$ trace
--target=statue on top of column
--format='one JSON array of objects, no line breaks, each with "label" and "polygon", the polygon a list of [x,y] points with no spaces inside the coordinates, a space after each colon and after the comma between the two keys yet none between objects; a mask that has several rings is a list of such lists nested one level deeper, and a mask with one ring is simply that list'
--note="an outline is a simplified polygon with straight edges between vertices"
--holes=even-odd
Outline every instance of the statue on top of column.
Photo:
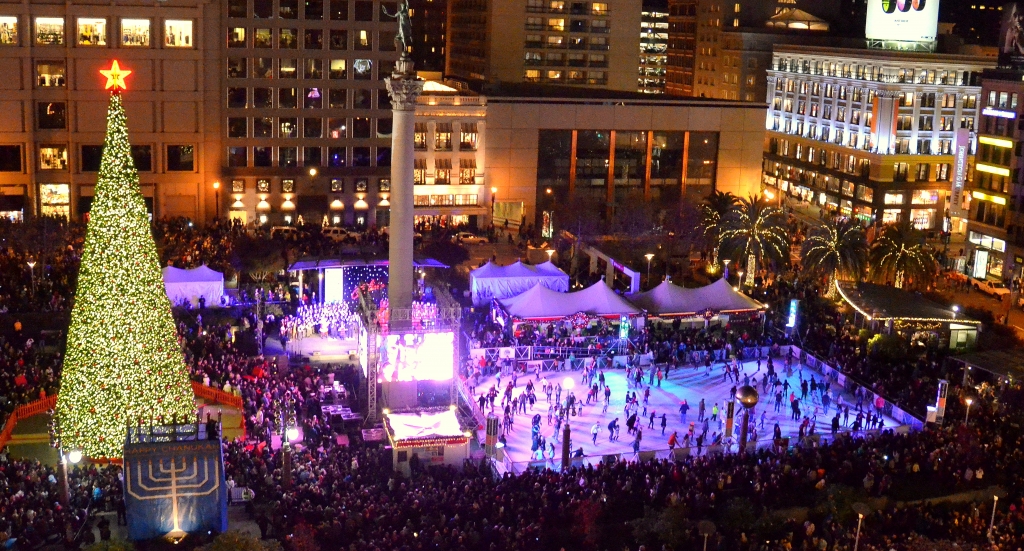
[{"label": "statue on top of column", "polygon": [[396,46],[402,53],[402,57],[407,57],[412,47],[412,36],[410,8],[407,0],[399,0],[397,8],[394,14],[389,13],[384,5],[380,6],[384,15],[397,20],[398,26],[398,31],[394,39]]}]

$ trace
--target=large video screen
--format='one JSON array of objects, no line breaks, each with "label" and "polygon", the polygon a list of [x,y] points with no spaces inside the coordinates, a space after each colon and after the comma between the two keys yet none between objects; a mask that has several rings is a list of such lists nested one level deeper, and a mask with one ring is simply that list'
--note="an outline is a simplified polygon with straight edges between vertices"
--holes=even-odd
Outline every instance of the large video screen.
[{"label": "large video screen", "polygon": [[379,352],[379,376],[383,382],[432,381],[445,381],[453,378],[455,350],[454,333],[397,334],[389,334],[383,337]]}]

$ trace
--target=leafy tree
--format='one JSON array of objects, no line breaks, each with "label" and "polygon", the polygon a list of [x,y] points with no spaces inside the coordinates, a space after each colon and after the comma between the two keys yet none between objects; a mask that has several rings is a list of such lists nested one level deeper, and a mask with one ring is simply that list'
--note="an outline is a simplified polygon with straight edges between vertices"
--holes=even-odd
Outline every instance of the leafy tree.
[{"label": "leafy tree", "polygon": [[836,281],[842,279],[859,280],[867,269],[868,247],[864,232],[860,225],[851,220],[836,222],[830,220],[819,226],[814,227],[802,245],[802,259],[804,268],[814,274],[828,279],[826,296],[834,296]]},{"label": "leafy tree", "polygon": [[923,286],[934,278],[939,269],[939,265],[931,250],[926,247],[923,232],[915,229],[907,222],[885,226],[878,237],[871,245],[869,256],[872,270],[872,278],[877,282],[890,283],[899,288]]},{"label": "leafy tree", "polygon": [[261,239],[242,234],[236,237],[233,243],[231,263],[233,268],[240,273],[246,275],[253,281],[259,284],[271,281],[275,273],[285,268],[285,259],[282,242],[275,240]]},{"label": "leafy tree", "polygon": [[706,243],[720,247],[722,234],[727,216],[740,202],[739,198],[729,192],[722,192],[716,190],[707,196],[701,206],[703,233]]},{"label": "leafy tree", "polygon": [[[753,256],[757,266],[762,266],[769,261],[788,262],[790,240],[788,232],[786,216],[782,210],[772,205],[759,195],[740,200],[729,212],[726,216],[721,234],[722,257],[734,259],[745,266],[749,257]],[[746,266],[746,270],[753,270],[756,266]]]}]

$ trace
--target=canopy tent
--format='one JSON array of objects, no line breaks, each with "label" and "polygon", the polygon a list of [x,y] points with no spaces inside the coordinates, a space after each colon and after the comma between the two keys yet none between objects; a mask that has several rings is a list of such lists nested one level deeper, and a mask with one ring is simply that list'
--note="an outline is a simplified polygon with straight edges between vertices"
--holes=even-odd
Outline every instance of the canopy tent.
[{"label": "canopy tent", "polygon": [[758,310],[763,309],[764,305],[737,291],[723,278],[707,286],[696,288],[685,288],[674,284],[666,280],[651,290],[626,296],[631,302],[657,316],[694,317],[710,311],[714,314]]},{"label": "canopy tent", "polygon": [[407,476],[411,474],[411,462],[413,455],[426,466],[442,464],[456,466],[461,466],[469,454],[470,433],[463,431],[454,410],[446,408],[436,412],[424,411],[405,413],[384,413],[384,427],[392,448],[393,460],[393,467]]},{"label": "canopy tent", "polygon": [[549,261],[535,266],[524,264],[519,261],[507,266],[500,266],[489,261],[484,265],[470,272],[472,301],[475,306],[487,305],[492,299],[504,299],[516,296],[538,285],[562,293],[567,292],[569,285],[569,276]]},{"label": "canopy tent", "polygon": [[519,295],[497,301],[510,317],[533,320],[552,320],[565,318],[574,314],[581,312],[589,316],[615,318],[625,315],[635,316],[641,314],[641,310],[617,294],[602,281],[599,281],[589,287],[579,291],[567,293],[551,290],[540,284]]},{"label": "canopy tent", "polygon": [[198,304],[200,298],[204,299],[207,306],[219,305],[221,297],[224,293],[224,274],[211,269],[205,265],[192,269],[182,269],[169,266],[163,269],[163,278],[167,295],[172,304],[177,305],[187,301],[194,305]]}]

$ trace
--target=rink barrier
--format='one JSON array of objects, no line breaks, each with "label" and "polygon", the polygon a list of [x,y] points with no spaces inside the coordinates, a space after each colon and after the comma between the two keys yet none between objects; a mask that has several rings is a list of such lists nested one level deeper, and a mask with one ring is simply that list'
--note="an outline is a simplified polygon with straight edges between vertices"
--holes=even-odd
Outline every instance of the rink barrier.
[{"label": "rink barrier", "polygon": [[191,381],[193,393],[198,397],[214,404],[222,404],[242,411],[243,406],[241,397],[203,384],[197,381]]},{"label": "rink barrier", "polygon": [[46,412],[55,408],[57,399],[57,395],[53,395],[16,407],[6,421],[3,428],[0,432],[0,451],[4,448],[12,438],[13,432],[19,420],[22,420],[32,416]]}]

